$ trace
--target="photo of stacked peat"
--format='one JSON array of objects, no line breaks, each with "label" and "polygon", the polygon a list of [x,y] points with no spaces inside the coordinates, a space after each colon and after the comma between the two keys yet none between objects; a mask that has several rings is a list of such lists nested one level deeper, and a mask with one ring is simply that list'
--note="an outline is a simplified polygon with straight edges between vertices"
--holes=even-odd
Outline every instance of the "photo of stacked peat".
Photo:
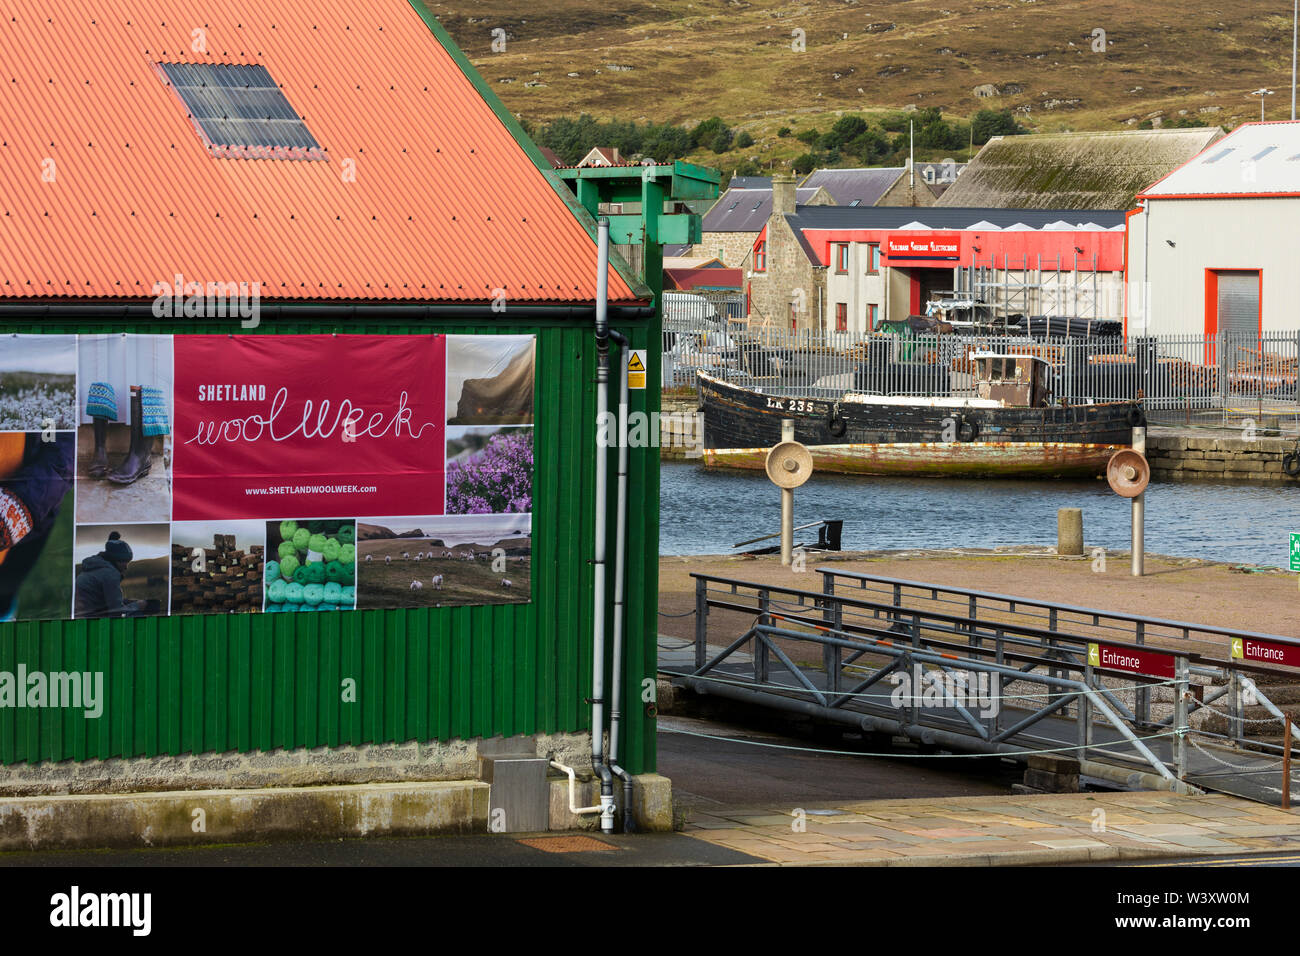
[{"label": "photo of stacked peat", "polygon": [[272,553],[265,569],[265,612],[273,613],[351,610],[356,604],[355,573],[356,526],[353,520],[335,520],[286,521],[268,523],[267,546]]},{"label": "photo of stacked peat", "polygon": [[261,583],[264,565],[264,548],[262,544],[252,545],[247,552],[237,548],[235,534],[214,534],[212,548],[204,548],[201,561],[195,550],[179,544],[172,544],[172,585],[171,610],[173,614],[228,613],[260,612],[262,605]]}]

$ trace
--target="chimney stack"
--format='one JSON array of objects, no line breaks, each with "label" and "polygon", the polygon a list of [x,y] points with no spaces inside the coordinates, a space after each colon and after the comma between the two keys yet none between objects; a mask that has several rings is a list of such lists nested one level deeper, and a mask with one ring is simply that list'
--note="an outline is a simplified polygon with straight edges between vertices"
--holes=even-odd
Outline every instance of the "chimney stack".
[{"label": "chimney stack", "polygon": [[786,174],[778,174],[773,177],[772,183],[773,195],[773,215],[794,215],[796,206],[796,188],[797,180],[794,176]]}]

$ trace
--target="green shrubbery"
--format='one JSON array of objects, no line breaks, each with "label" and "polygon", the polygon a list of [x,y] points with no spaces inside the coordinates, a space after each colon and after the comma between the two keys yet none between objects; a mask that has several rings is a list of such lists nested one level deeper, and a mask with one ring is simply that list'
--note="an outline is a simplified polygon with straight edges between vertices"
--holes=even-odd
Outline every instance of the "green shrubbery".
[{"label": "green shrubbery", "polygon": [[[796,132],[786,125],[775,133],[779,139],[795,138],[809,149],[793,163],[796,172],[834,165],[903,166],[909,153],[909,125],[913,134],[915,150],[930,153],[957,153],[972,144],[981,146],[994,136],[1026,133],[1010,110],[981,109],[968,122],[945,118],[938,107],[894,111],[871,118],[854,114],[841,115],[826,133],[814,127]],[[529,131],[539,143],[552,149],[567,164],[577,163],[594,146],[615,147],[630,160],[643,155],[665,163],[702,149],[718,155],[755,146],[752,134],[744,131],[737,133],[720,117],[714,116],[690,128],[668,124],[615,121],[602,122],[585,113],[576,119],[563,117]],[[756,175],[760,168],[747,159],[734,170],[741,175]],[[1191,117],[1168,122],[1166,126],[1197,126],[1206,124]]]}]

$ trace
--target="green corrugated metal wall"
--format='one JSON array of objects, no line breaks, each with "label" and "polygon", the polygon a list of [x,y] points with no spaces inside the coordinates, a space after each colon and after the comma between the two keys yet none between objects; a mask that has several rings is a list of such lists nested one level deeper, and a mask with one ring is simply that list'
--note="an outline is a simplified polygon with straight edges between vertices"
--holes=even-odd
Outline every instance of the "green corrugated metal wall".
[{"label": "green corrugated metal wall", "polygon": [[[0,761],[5,764],[425,741],[588,730],[590,722],[592,581],[595,420],[595,344],[591,326],[547,320],[510,323],[508,310],[498,325],[443,322],[434,327],[358,321],[345,327],[300,321],[264,323],[257,333],[537,334],[532,604],[524,605],[324,613],[312,615],[237,615],[0,624],[0,669],[104,671],[107,703],[98,720],[70,710],[0,709]],[[634,449],[630,453],[625,767],[635,773],[655,770],[654,723],[641,702],[641,679],[655,675],[658,563],[658,448]],[[84,333],[229,333],[229,324],[177,327],[80,322],[5,327],[2,332]],[[645,322],[617,325],[649,354],[648,390],[632,393],[632,409],[658,408],[659,355]],[[610,452],[610,591],[612,595],[614,455]],[[357,703],[342,703],[342,680],[356,679]]]}]

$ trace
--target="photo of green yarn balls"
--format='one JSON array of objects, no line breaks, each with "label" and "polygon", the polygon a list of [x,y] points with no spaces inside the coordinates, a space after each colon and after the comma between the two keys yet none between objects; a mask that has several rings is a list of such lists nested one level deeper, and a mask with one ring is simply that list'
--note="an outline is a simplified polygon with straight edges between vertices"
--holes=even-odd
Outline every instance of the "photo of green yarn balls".
[{"label": "photo of green yarn balls", "polygon": [[321,611],[352,610],[355,606],[356,523],[350,519],[286,519],[267,522],[267,552],[279,558],[267,562],[264,575],[265,611],[269,613],[295,613]]}]

